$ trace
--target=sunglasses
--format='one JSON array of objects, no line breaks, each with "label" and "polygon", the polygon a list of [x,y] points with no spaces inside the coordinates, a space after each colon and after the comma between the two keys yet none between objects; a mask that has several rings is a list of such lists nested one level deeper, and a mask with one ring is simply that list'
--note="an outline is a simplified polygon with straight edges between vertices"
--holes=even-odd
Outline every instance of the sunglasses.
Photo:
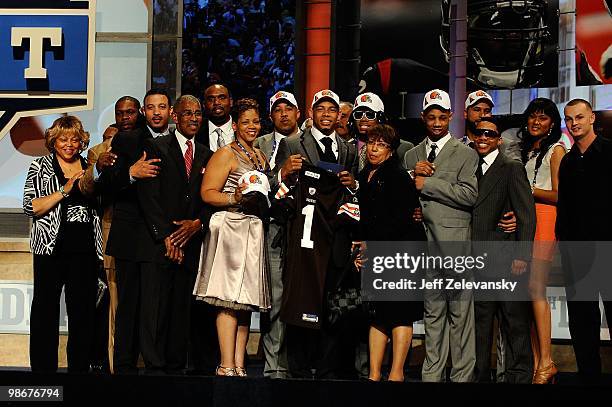
[{"label": "sunglasses", "polygon": [[496,131],[488,129],[476,129],[475,128],[474,133],[476,137],[483,136],[487,138],[499,138],[500,134]]},{"label": "sunglasses", "polygon": [[352,112],[352,116],[354,120],[360,120],[364,118],[364,117],[368,120],[375,120],[377,117],[377,113],[373,111],[369,110],[359,110],[361,111],[356,111]]}]

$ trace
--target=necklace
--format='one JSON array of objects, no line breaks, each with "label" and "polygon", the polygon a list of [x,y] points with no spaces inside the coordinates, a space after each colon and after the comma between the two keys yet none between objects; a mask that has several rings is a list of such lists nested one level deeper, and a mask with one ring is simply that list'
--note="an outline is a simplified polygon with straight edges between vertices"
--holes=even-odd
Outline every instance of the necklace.
[{"label": "necklace", "polygon": [[256,161],[253,159],[251,155],[244,146],[240,143],[238,139],[236,139],[235,142],[244,153],[251,162],[256,170],[260,172],[264,173],[265,171],[264,165],[260,162],[258,155],[253,151]]}]

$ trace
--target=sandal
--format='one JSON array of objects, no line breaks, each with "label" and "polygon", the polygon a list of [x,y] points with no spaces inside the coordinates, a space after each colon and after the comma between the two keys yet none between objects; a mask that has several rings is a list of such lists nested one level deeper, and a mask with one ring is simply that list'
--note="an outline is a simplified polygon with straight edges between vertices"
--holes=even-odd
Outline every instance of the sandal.
[{"label": "sandal", "polygon": [[245,377],[247,376],[247,372],[245,368],[244,367],[240,367],[236,366],[235,369],[236,375],[240,377]]},{"label": "sandal", "polygon": [[237,372],[235,368],[225,367],[220,365],[216,367],[215,375],[218,376],[237,376]]}]

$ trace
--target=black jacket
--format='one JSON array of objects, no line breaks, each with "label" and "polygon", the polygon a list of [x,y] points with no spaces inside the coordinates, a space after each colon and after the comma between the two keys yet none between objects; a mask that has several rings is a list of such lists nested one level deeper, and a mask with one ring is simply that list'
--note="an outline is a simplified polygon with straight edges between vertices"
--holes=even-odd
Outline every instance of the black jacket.
[{"label": "black jacket", "polygon": [[[139,201],[142,208],[148,229],[155,242],[156,262],[166,262],[164,240],[179,227],[172,222],[182,220],[193,220],[199,218],[202,222],[205,231],[207,228],[209,216],[200,195],[200,189],[205,167],[213,153],[209,149],[196,141],[194,159],[192,166],[190,178],[187,178],[183,156],[176,135],[172,131],[171,134],[145,141],[145,149],[148,158],[161,158],[159,165],[160,170],[157,177],[142,180],[137,183]],[[195,267],[197,264],[202,235],[198,234],[191,239],[185,248],[185,265]]]}]

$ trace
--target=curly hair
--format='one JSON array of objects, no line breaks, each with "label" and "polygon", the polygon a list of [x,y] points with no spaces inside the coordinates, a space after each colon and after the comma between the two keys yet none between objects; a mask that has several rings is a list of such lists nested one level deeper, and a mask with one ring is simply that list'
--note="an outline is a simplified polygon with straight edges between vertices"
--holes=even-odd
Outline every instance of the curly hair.
[{"label": "curly hair", "polygon": [[258,102],[254,99],[250,98],[240,98],[233,104],[231,112],[232,121],[237,122],[240,116],[245,112],[249,110],[255,110],[259,115],[259,106]]},{"label": "curly hair", "polygon": [[79,154],[88,148],[90,137],[89,133],[85,131],[81,122],[76,116],[64,116],[55,120],[50,128],[47,129],[45,133],[45,143],[46,147],[51,153],[55,152],[55,144],[58,137],[65,135],[70,137],[75,136],[79,137],[80,143]]},{"label": "curly hair", "polygon": [[548,116],[552,119],[552,127],[548,135],[547,134],[541,142],[538,151],[537,149],[536,170],[540,167],[543,159],[550,147],[556,143],[561,139],[561,118],[558,108],[552,100],[545,98],[536,98],[530,102],[523,114],[523,125],[520,129],[518,134],[520,141],[522,163],[528,162],[528,155],[537,139],[530,134],[527,127],[527,120],[532,113],[542,113]]}]

